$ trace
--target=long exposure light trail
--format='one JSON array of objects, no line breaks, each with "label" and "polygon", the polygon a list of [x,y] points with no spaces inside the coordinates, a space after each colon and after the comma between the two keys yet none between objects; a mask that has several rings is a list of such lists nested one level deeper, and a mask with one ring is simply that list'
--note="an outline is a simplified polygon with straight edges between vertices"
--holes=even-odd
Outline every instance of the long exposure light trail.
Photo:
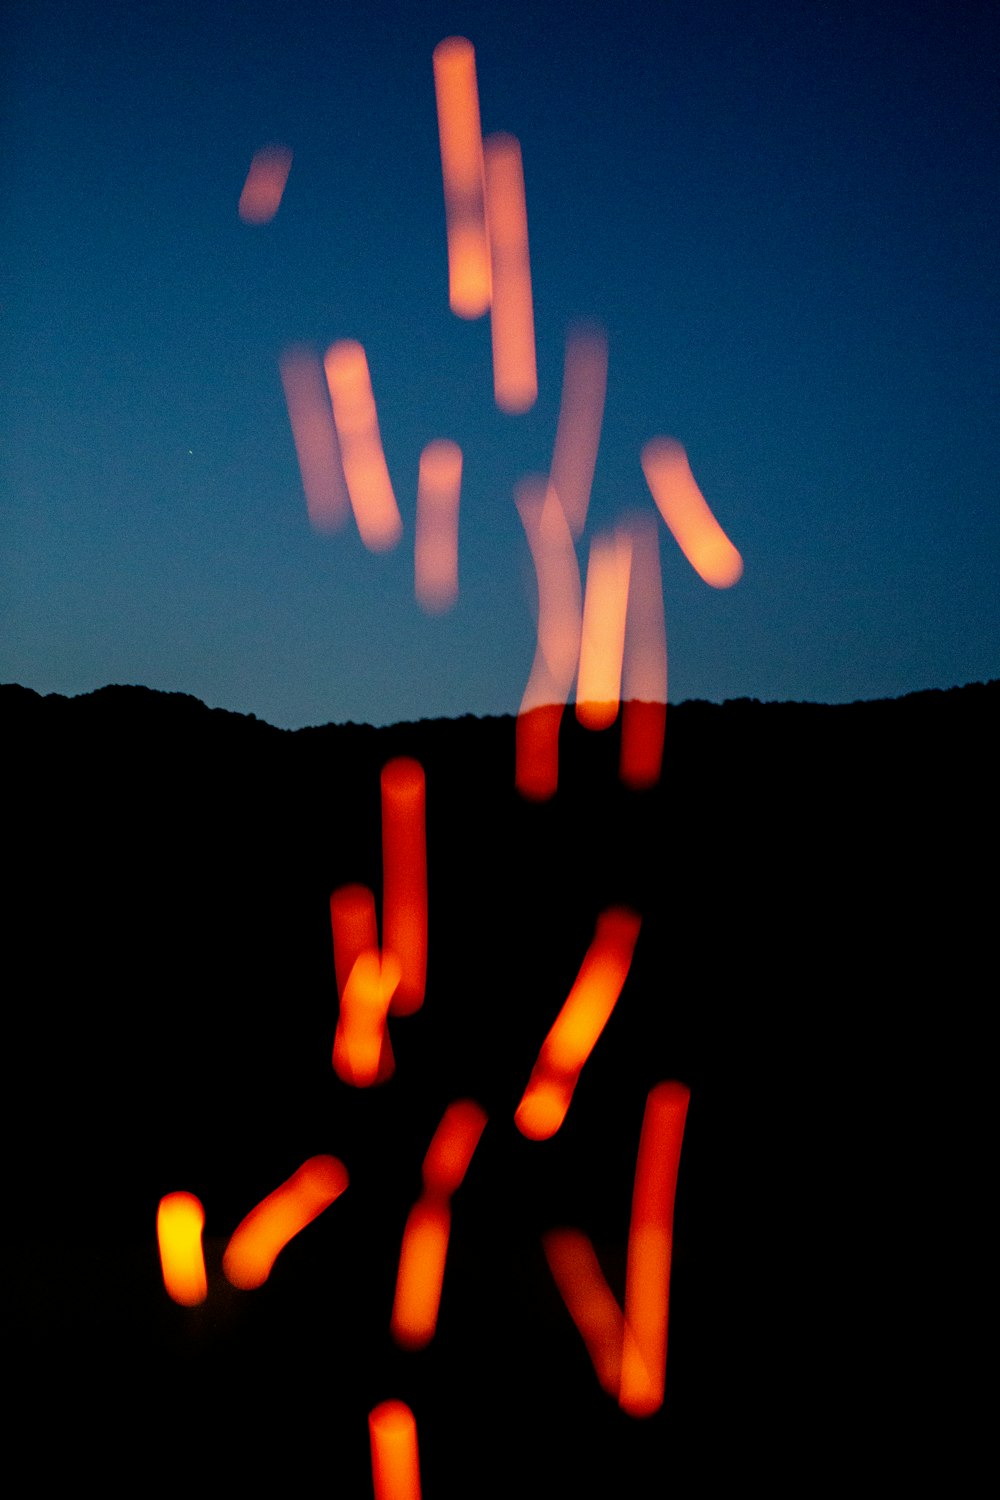
[{"label": "long exposure light trail", "polygon": [[439,613],[451,607],[458,595],[458,538],[459,504],[462,468],[462,453],[457,444],[447,439],[439,439],[427,444],[421,455],[419,464],[415,545],[415,593],[420,606],[430,613]]},{"label": "long exposure light trail", "polygon": [[317,532],[340,529],[351,512],[326,380],[321,362],[314,352],[302,346],[291,346],[279,357],[279,366],[310,524]]},{"label": "long exposure light trail", "polygon": [[667,647],[657,522],[652,515],[644,515],[631,518],[632,554],[622,682],[622,720],[619,777],[625,785],[637,791],[655,785],[660,779],[665,735],[667,699]]},{"label": "long exposure light trail", "polygon": [[491,329],[495,399],[499,409],[512,414],[527,412],[537,400],[538,388],[526,203],[521,149],[517,140],[509,134],[499,133],[487,137],[484,144],[485,182],[492,271]]},{"label": "long exposure light trail", "polygon": [[694,478],[683,446],[672,438],[656,438],[649,441],[642,450],[641,463],[652,496],[664,520],[690,564],[705,582],[716,588],[727,588],[736,583],[743,574],[742,558],[725,533],[706,502]]},{"label": "long exposure light trail", "polygon": [[625,637],[632,549],[631,539],[625,530],[609,536],[595,536],[591,543],[582,618],[576,710],[577,720],[591,731],[611,727],[618,715]]},{"label": "long exposure light trail", "polygon": [[348,1174],[342,1163],[333,1156],[310,1157],[290,1178],[271,1193],[244,1218],[231,1237],[223,1257],[223,1271],[231,1284],[243,1290],[257,1289],[266,1281],[280,1252],[288,1242],[336,1200],[348,1186]]},{"label": "long exposure light trail", "polygon": [[355,340],[340,340],[328,348],[324,363],[348,493],[362,541],[372,551],[382,551],[395,546],[402,534],[402,523],[383,452],[367,359],[362,345]]},{"label": "long exposure light trail", "polygon": [[423,767],[413,758],[399,757],[387,762],[381,773],[383,873],[383,945],[386,952],[394,954],[400,965],[400,978],[390,1008],[392,1015],[411,1015],[424,1003],[428,954],[428,909],[426,833],[426,791]]},{"label": "long exposure light trail", "polygon": [[603,1274],[589,1238],[581,1232],[573,1229],[554,1229],[542,1236],[543,1250],[557,1287],[588,1352],[600,1385],[605,1392],[617,1399],[620,1387],[624,1324],[623,1314]]},{"label": "long exposure light trail", "polygon": [[392,953],[381,958],[377,950],[368,950],[358,955],[342,994],[332,1057],[334,1070],[342,1080],[358,1087],[369,1087],[388,1078],[394,1070],[394,1062],[388,1042],[386,1023],[391,1000],[399,981],[400,965]]},{"label": "long exposure light trail", "polygon": [[549,480],[559,499],[572,535],[578,539],[585,527],[601,432],[607,384],[608,351],[607,338],[602,330],[577,328],[569,332],[566,343],[562,395]]},{"label": "long exposure light trail", "polygon": [[485,213],[484,164],[474,47],[465,37],[448,37],[434,48],[433,66],[445,202],[449,276],[449,303],[453,312],[464,318],[478,318],[489,308],[491,297],[490,252]]},{"label": "long exposure light trail", "polygon": [[423,1162],[422,1175],[425,1193],[449,1199],[462,1183],[487,1121],[486,1112],[473,1100],[458,1100],[449,1105],[433,1137]]},{"label": "long exposure light trail", "polygon": [[421,1500],[421,1488],[417,1431],[415,1419],[410,1408],[400,1400],[389,1400],[381,1403],[371,1411],[368,1418],[374,1495],[374,1500]]},{"label": "long exposure light trail", "polygon": [[207,1294],[207,1280],[202,1243],[202,1233],[205,1219],[204,1210],[198,1198],[189,1192],[174,1192],[163,1196],[158,1206],[156,1226],[162,1274],[165,1288],[172,1300],[182,1306],[193,1307],[205,1301]]},{"label": "long exposure light trail", "polygon": [[292,162],[292,151],[285,146],[275,144],[263,148],[254,154],[238,203],[239,218],[250,225],[262,225],[271,221],[276,215],[281,202]]}]

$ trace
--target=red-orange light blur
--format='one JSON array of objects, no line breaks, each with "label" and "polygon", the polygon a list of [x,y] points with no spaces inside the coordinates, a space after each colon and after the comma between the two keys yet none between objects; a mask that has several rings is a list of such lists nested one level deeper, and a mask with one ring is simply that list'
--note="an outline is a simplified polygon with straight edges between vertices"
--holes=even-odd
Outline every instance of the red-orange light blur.
[{"label": "red-orange light blur", "polygon": [[349,503],[327,386],[321,362],[315,352],[300,346],[292,346],[280,355],[279,366],[310,522],[317,531],[333,531],[343,524],[349,512]]},{"label": "red-orange light blur", "polygon": [[572,1319],[585,1344],[600,1385],[610,1396],[619,1397],[624,1327],[622,1312],[601,1270],[589,1238],[581,1232],[570,1229],[555,1229],[542,1236],[543,1249],[554,1279]]},{"label": "red-orange light blur", "polygon": [[461,449],[452,440],[440,439],[427,444],[421,455],[419,466],[415,544],[415,591],[418,602],[429,613],[439,613],[451,607],[458,595],[458,525],[462,462]]},{"label": "red-orange light blur", "polygon": [[402,523],[383,452],[367,359],[362,344],[352,340],[340,340],[328,348],[324,363],[348,493],[362,541],[370,550],[381,551],[395,546],[402,534]]},{"label": "red-orange light blur", "polygon": [[638,1153],[629,1236],[625,1308],[625,1333],[619,1405],[632,1416],[648,1416],[661,1407],[664,1397],[674,1207],[682,1142],[690,1093],[683,1084],[665,1081],[652,1089],[647,1098]]},{"label": "red-orange light blur", "polygon": [[407,1219],[401,1248],[395,1295],[390,1327],[393,1339],[402,1347],[416,1349],[425,1347],[433,1337],[437,1323],[450,1230],[450,1208],[445,1200],[423,1196],[412,1208]]},{"label": "red-orange light blur", "polygon": [[421,1500],[421,1491],[417,1431],[413,1413],[402,1401],[390,1400],[377,1405],[368,1415],[374,1494],[374,1500]]},{"label": "red-orange light blur", "polygon": [[582,620],[576,709],[577,720],[591,731],[611,727],[618,714],[631,563],[631,540],[627,533],[620,531],[610,536],[596,536],[591,542]]},{"label": "red-orange light blur", "polygon": [[491,289],[490,251],[486,224],[483,150],[474,48],[466,38],[454,36],[441,41],[433,52],[433,64],[446,214],[449,272],[449,305],[462,318],[480,317],[490,305]]},{"label": "red-orange light blur", "polygon": [[515,785],[519,794],[527,800],[539,802],[550,800],[558,790],[558,766],[559,734],[564,708],[563,704],[559,703],[530,708],[521,707],[516,721],[515,740]]},{"label": "red-orange light blur", "polygon": [[[349,977],[361,953],[379,950],[374,893],[362,885],[356,884],[338,888],[330,896],[330,910],[335,974],[338,996],[342,1007]],[[341,1017],[339,1013],[334,1045],[333,1066],[338,1075],[346,1081],[353,1082],[353,1074],[344,1047],[344,1038],[341,1034]],[[382,1083],[392,1076],[395,1064],[388,1029],[382,1025],[382,1048],[376,1081]]]},{"label": "red-orange light blur", "polygon": [[332,1156],[316,1156],[306,1161],[289,1179],[270,1194],[247,1215],[231,1237],[223,1258],[223,1269],[228,1281],[242,1290],[256,1289],[267,1280],[277,1257],[286,1244],[342,1194],[348,1185],[348,1174],[342,1163]]},{"label": "red-orange light blur", "polygon": [[484,143],[486,198],[492,272],[491,334],[492,338],[495,400],[501,411],[520,414],[534,405],[538,392],[525,189],[520,145],[513,136],[501,133],[489,136]]},{"label": "red-orange light blur", "polygon": [[399,980],[399,963],[393,954],[387,954],[381,959],[377,950],[368,950],[358,955],[342,994],[333,1050],[333,1067],[341,1079],[357,1087],[370,1087],[392,1075],[394,1064],[388,1043],[386,1024],[390,1002]]},{"label": "red-orange light blur", "polygon": [[423,1005],[426,985],[428,926],[425,775],[420,763],[413,759],[401,756],[388,762],[381,773],[383,860],[383,951],[394,954],[400,965],[400,980],[390,1007],[391,1015],[410,1015]]},{"label": "red-orange light blur", "polygon": [[561,404],[550,476],[550,481],[558,496],[573,536],[579,538],[585,526],[601,431],[606,391],[608,351],[606,336],[602,330],[580,328],[570,332],[567,338]]},{"label": "red-orange light blur", "polygon": [[239,217],[246,223],[257,225],[267,223],[274,218],[280,205],[292,161],[292,150],[282,145],[272,145],[263,148],[254,154],[238,204]]},{"label": "red-orange light blur", "polygon": [[169,1296],[178,1304],[188,1307],[200,1305],[207,1297],[207,1280],[202,1245],[202,1233],[205,1217],[202,1205],[197,1197],[187,1192],[174,1192],[163,1196],[158,1207],[156,1229],[164,1286]]},{"label": "red-orange light blur", "polygon": [[692,474],[685,450],[679,442],[670,438],[656,438],[645,444],[641,456],[642,467],[655,503],[686,558],[704,581],[716,588],[731,587],[743,574],[742,558],[722,529],[705,500]]},{"label": "red-orange light blur", "polygon": [[662,764],[667,704],[667,647],[656,519],[649,515],[631,521],[632,555],[622,685],[623,708],[619,775],[623,783],[636,790],[651,787],[659,781]]},{"label": "red-orange light blur", "polygon": [[438,1198],[449,1199],[461,1184],[487,1121],[487,1113],[473,1100],[458,1100],[449,1105],[433,1137],[423,1162],[422,1173],[425,1192]]}]

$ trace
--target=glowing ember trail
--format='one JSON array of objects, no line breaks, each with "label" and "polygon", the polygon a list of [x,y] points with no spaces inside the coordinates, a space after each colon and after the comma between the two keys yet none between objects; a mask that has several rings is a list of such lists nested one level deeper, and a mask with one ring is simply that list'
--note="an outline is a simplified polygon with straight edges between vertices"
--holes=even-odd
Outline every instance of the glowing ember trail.
[{"label": "glowing ember trail", "polygon": [[461,449],[453,442],[443,439],[430,442],[422,451],[419,467],[415,548],[415,591],[418,602],[429,613],[439,613],[451,607],[458,595],[458,524],[462,461]]},{"label": "glowing ember trail", "polygon": [[619,775],[624,784],[636,790],[652,787],[659,781],[662,764],[667,704],[667,650],[657,524],[651,515],[631,521],[632,555],[623,672],[623,710]]},{"label": "glowing ember trail", "polygon": [[606,391],[608,354],[607,339],[603,331],[578,329],[569,333],[566,346],[562,398],[549,481],[557,494],[573,537],[580,537],[585,526],[602,425]]},{"label": "glowing ember trail", "polygon": [[602,1389],[617,1400],[620,1386],[624,1325],[622,1312],[601,1270],[589,1238],[581,1232],[570,1229],[555,1229],[542,1236],[543,1247],[551,1272],[569,1313],[583,1340]]},{"label": "glowing ember trail", "polygon": [[330,531],[340,528],[349,514],[349,503],[327,386],[319,357],[305,347],[291,347],[280,355],[279,365],[310,523],[317,531]]},{"label": "glowing ember trail", "polygon": [[395,546],[402,534],[402,523],[388,472],[382,447],[368,365],[363,347],[354,340],[341,340],[327,350],[324,363],[348,493],[362,541],[370,550],[381,551]]},{"label": "glowing ember trail", "polygon": [[423,1348],[430,1342],[436,1329],[450,1230],[450,1207],[446,1201],[422,1196],[410,1211],[403,1236],[391,1322],[392,1337],[400,1346],[411,1349]]},{"label": "glowing ember trail", "polygon": [[491,313],[495,400],[500,409],[509,413],[522,413],[533,407],[538,393],[525,190],[520,146],[512,135],[496,134],[486,138],[484,149],[487,212],[493,281]]},{"label": "glowing ember trail", "polygon": [[657,438],[647,443],[642,450],[641,462],[648,485],[660,513],[688,561],[705,582],[716,588],[731,587],[743,574],[743,559],[723,531],[706,502],[692,474],[685,450],[675,439]]},{"label": "glowing ember trail", "polygon": [[205,1217],[202,1205],[197,1197],[187,1192],[174,1192],[163,1197],[158,1206],[156,1226],[161,1266],[165,1289],[174,1302],[187,1307],[199,1306],[207,1297],[207,1280],[202,1245],[202,1233]]},{"label": "glowing ember trail", "polygon": [[378,1405],[368,1414],[374,1494],[374,1500],[421,1500],[421,1491],[416,1423],[411,1410],[403,1401],[389,1400]]},{"label": "glowing ember trail", "polygon": [[618,532],[608,537],[596,537],[591,541],[582,623],[576,708],[577,720],[591,731],[610,727],[617,718],[624,650],[631,561],[631,539],[625,532]]},{"label": "glowing ember trail", "polygon": [[460,1100],[449,1105],[433,1137],[424,1160],[422,1170],[425,1193],[448,1200],[461,1184],[487,1121],[487,1113],[473,1100]]},{"label": "glowing ember trail", "polygon": [[[378,954],[379,948],[374,895],[367,887],[357,884],[338,888],[330,896],[330,910],[336,985],[341,1007],[334,1041],[333,1068],[344,1081],[354,1082],[353,1071],[342,1031],[344,999],[349,978],[359,957],[365,952]],[[383,1024],[381,1030],[381,1053],[375,1082],[385,1082],[394,1072],[394,1058],[387,1027]]]},{"label": "glowing ember trail", "polygon": [[388,1078],[394,1070],[394,1063],[388,1043],[386,1024],[390,1002],[399,980],[399,962],[389,953],[382,960],[377,950],[367,950],[359,955],[352,969],[342,996],[333,1049],[333,1067],[341,1079],[357,1087],[369,1087]]},{"label": "glowing ember trail", "polygon": [[400,979],[390,1009],[392,1015],[410,1015],[423,1005],[426,983],[428,931],[425,779],[423,769],[417,760],[401,757],[386,763],[381,776],[383,859],[383,946],[386,953],[393,953],[400,963]]},{"label": "glowing ember trail", "polygon": [[258,225],[270,222],[275,216],[280,205],[292,161],[292,151],[283,145],[272,145],[260,149],[253,157],[238,205],[239,218],[246,223]]},{"label": "glowing ember trail", "polygon": [[433,64],[446,214],[449,272],[449,305],[454,313],[464,318],[478,318],[490,306],[491,288],[490,253],[485,214],[484,165],[474,48],[466,38],[454,36],[441,41],[433,52]]},{"label": "glowing ember trail", "polygon": [[332,1156],[316,1156],[306,1161],[295,1173],[248,1214],[231,1237],[223,1258],[223,1270],[231,1284],[244,1290],[260,1287],[267,1279],[279,1254],[288,1242],[339,1197],[348,1185],[348,1174],[342,1163]]}]

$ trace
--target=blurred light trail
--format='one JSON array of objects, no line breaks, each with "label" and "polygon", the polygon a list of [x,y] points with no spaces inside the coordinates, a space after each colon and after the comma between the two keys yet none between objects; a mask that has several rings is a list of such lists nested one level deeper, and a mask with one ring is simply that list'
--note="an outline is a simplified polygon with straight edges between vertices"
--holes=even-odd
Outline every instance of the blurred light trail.
[{"label": "blurred light trail", "polygon": [[667,649],[659,552],[659,532],[654,516],[648,514],[631,519],[632,555],[624,656],[622,693],[623,703],[619,777],[624,784],[636,790],[654,786],[660,779],[665,732],[667,696]]},{"label": "blurred light trail", "polygon": [[662,1406],[664,1395],[674,1207],[682,1141],[691,1091],[678,1082],[663,1082],[653,1088],[647,1098],[638,1153],[628,1245],[625,1310],[626,1323],[619,1405],[634,1417],[650,1415]]},{"label": "blurred light trail", "polygon": [[450,1230],[451,1213],[447,1200],[422,1195],[409,1213],[403,1235],[390,1329],[393,1338],[402,1348],[417,1349],[425,1347],[433,1337],[437,1323]]},{"label": "blurred light trail", "polygon": [[349,503],[327,386],[321,362],[314,352],[302,346],[291,346],[280,355],[279,366],[310,522],[317,531],[333,531],[344,523],[349,513]]},{"label": "blurred light trail", "polygon": [[164,1196],[158,1205],[156,1229],[164,1286],[169,1296],[178,1304],[188,1307],[200,1305],[207,1297],[207,1282],[202,1243],[202,1233],[205,1217],[202,1205],[197,1197],[187,1192],[174,1192]]},{"label": "blurred light trail", "polygon": [[381,551],[395,546],[402,534],[402,523],[384,457],[367,359],[362,344],[352,340],[342,340],[330,345],[324,363],[348,493],[362,540],[370,550]]},{"label": "blurred light trail", "polygon": [[388,1042],[386,1024],[391,998],[398,984],[400,971],[398,960],[390,953],[381,958],[377,950],[367,950],[360,954],[354,964],[342,995],[333,1049],[333,1067],[342,1080],[357,1087],[369,1087],[388,1078],[394,1070],[394,1062]]},{"label": "blurred light trail", "polygon": [[381,773],[383,872],[383,949],[398,958],[401,977],[390,1007],[392,1015],[409,1015],[420,1009],[425,998],[428,930],[425,775],[421,764],[412,758],[400,757],[387,762]]},{"label": "blurred light trail", "polygon": [[232,1285],[244,1290],[257,1288],[267,1280],[277,1257],[286,1244],[342,1194],[348,1185],[348,1174],[342,1163],[334,1157],[321,1155],[309,1159],[285,1182],[267,1197],[245,1217],[230,1239],[223,1258],[223,1271]]},{"label": "blurred light trail", "polygon": [[557,1131],[565,1117],[579,1074],[611,1015],[627,977],[642,919],[625,907],[608,909],[599,916],[594,936],[574,984],[541,1049],[527,1087],[514,1117],[518,1129],[531,1140],[547,1139]]},{"label": "blurred light trail", "polygon": [[590,548],[582,622],[576,707],[576,717],[589,730],[605,729],[613,724],[618,714],[631,564],[631,539],[625,531],[618,531],[611,536],[594,536]]},{"label": "blurred light trail", "polygon": [[277,144],[264,147],[254,154],[240,197],[238,207],[239,218],[246,223],[257,225],[269,222],[274,218],[279,208],[291,165],[292,153],[289,148]]},{"label": "blurred light trail", "polygon": [[501,133],[488,136],[484,143],[486,197],[492,271],[491,331],[493,354],[495,400],[500,409],[509,413],[523,413],[533,406],[538,394],[526,205],[520,145],[513,136]]},{"label": "blurred light trail", "polygon": [[583,1340],[602,1389],[617,1399],[620,1387],[624,1323],[622,1312],[602,1272],[589,1238],[581,1232],[570,1229],[555,1229],[542,1236],[543,1249],[554,1279],[569,1313]]},{"label": "blurred light trail", "polygon": [[558,765],[559,733],[563,712],[563,704],[554,704],[526,709],[523,701],[516,721],[515,740],[515,785],[519,794],[527,800],[539,802],[550,800],[556,793],[558,786]]},{"label": "blurred light trail", "polygon": [[374,1500],[421,1500],[421,1491],[416,1423],[411,1410],[402,1401],[390,1400],[377,1405],[368,1415],[374,1494]]},{"label": "blurred light trail", "polygon": [[[333,1068],[344,1081],[353,1082],[352,1070],[345,1047],[341,1024],[345,993],[350,975],[359,957],[366,952],[379,952],[374,894],[360,883],[337,888],[330,896],[330,912],[336,985],[341,1008],[334,1040]],[[381,1029],[381,1055],[375,1082],[384,1082],[394,1073],[395,1065],[388,1029],[383,1025]]]},{"label": "blurred light trail", "polygon": [[449,305],[454,313],[464,318],[478,318],[489,308],[491,295],[490,249],[486,225],[483,151],[474,48],[466,38],[454,36],[441,41],[432,53],[445,201],[449,272]]},{"label": "blurred light trail", "polygon": [[685,450],[679,442],[670,438],[655,438],[646,443],[641,454],[642,467],[653,498],[663,518],[688,561],[705,582],[716,588],[731,587],[743,574],[742,558],[714,517],[692,474]]},{"label": "blurred light trail", "polygon": [[458,595],[458,526],[460,489],[462,469],[462,452],[457,444],[446,438],[428,442],[421,455],[419,467],[415,545],[415,591],[418,602],[428,613],[440,613],[451,607]]},{"label": "blurred light trail", "polygon": [[487,1121],[487,1113],[473,1100],[458,1100],[449,1105],[433,1137],[423,1162],[422,1174],[425,1193],[440,1198],[449,1199],[461,1184]]},{"label": "blurred light trail", "polygon": [[569,332],[566,345],[562,397],[549,481],[557,494],[573,537],[578,538],[584,530],[590,498],[603,418],[607,378],[608,346],[604,330],[579,328]]}]

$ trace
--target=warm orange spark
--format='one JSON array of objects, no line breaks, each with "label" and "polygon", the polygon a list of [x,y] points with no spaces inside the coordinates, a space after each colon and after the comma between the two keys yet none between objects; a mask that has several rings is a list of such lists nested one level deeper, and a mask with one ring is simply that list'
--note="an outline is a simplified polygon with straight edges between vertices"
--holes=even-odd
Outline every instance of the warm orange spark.
[{"label": "warm orange spark", "polygon": [[433,62],[445,201],[449,270],[449,305],[462,318],[480,317],[490,305],[491,291],[490,251],[486,225],[483,152],[474,48],[467,39],[458,36],[445,39],[434,49]]},{"label": "warm orange spark", "polygon": [[588,729],[597,730],[611,727],[618,714],[631,563],[631,540],[627,533],[618,532],[611,536],[596,537],[591,541],[582,623],[576,709],[577,720]]},{"label": "warm orange spark", "polygon": [[491,332],[493,351],[495,401],[507,413],[522,413],[534,405],[538,393],[526,205],[521,149],[516,139],[509,134],[489,135],[484,144],[486,198],[492,270]]},{"label": "warm orange spark", "polygon": [[570,1229],[555,1229],[542,1236],[543,1248],[554,1279],[572,1319],[585,1344],[600,1385],[610,1396],[619,1397],[624,1329],[624,1318],[601,1270],[589,1238],[581,1232]]},{"label": "warm orange spark", "polygon": [[636,790],[651,787],[659,781],[662,763],[667,703],[667,650],[657,526],[651,515],[631,521],[632,555],[623,670],[623,710],[619,776],[623,783]]},{"label": "warm orange spark", "polygon": [[342,1194],[348,1185],[348,1174],[342,1163],[332,1156],[316,1156],[308,1160],[286,1181],[254,1208],[244,1219],[231,1237],[223,1258],[223,1269],[228,1281],[242,1290],[256,1289],[267,1280],[277,1257],[286,1244]]},{"label": "warm orange spark", "polygon": [[390,1007],[391,1015],[410,1015],[423,1005],[426,984],[428,924],[425,775],[420,763],[402,756],[387,763],[381,774],[383,858],[383,944],[385,952],[394,954],[400,965],[400,980]]},{"label": "warm orange spark", "polygon": [[430,442],[422,452],[419,466],[415,547],[415,591],[418,602],[430,613],[444,612],[453,604],[458,595],[458,524],[462,461],[461,449],[451,440],[441,439]]},{"label": "warm orange spark", "polygon": [[348,516],[349,504],[328,391],[321,363],[313,352],[303,347],[291,347],[280,355],[279,365],[310,523],[317,531],[331,531],[340,527]]},{"label": "warm orange spark", "polygon": [[202,1233],[205,1217],[202,1205],[197,1197],[187,1192],[174,1192],[162,1197],[158,1207],[156,1227],[164,1286],[169,1296],[178,1304],[189,1307],[200,1305],[207,1297],[207,1280],[202,1245]]},{"label": "warm orange spark", "polygon": [[451,1214],[448,1202],[425,1196],[419,1199],[408,1215],[401,1248],[395,1295],[390,1327],[393,1338],[400,1346],[412,1349],[423,1348],[431,1341],[436,1328],[449,1238]]},{"label": "warm orange spark", "polygon": [[705,582],[716,588],[731,587],[743,575],[742,557],[725,534],[706,502],[692,474],[685,450],[679,442],[670,438],[655,438],[643,447],[641,458],[644,474],[656,505],[688,561]]},{"label": "warm orange spark", "polygon": [[402,523],[384,457],[367,359],[363,347],[354,340],[340,340],[328,348],[324,363],[348,493],[362,541],[372,551],[382,551],[394,546],[402,536]]},{"label": "warm orange spark", "polygon": [[423,1162],[422,1174],[425,1192],[438,1198],[449,1199],[461,1184],[487,1121],[487,1113],[473,1100],[459,1100],[449,1105],[433,1137]]},{"label": "warm orange spark", "polygon": [[244,222],[257,225],[267,223],[274,218],[279,208],[291,165],[292,151],[283,145],[272,145],[263,148],[254,154],[240,198],[238,208],[239,216]]},{"label": "warm orange spark", "polygon": [[585,526],[601,431],[606,391],[608,351],[606,334],[598,330],[577,329],[569,334],[566,346],[562,397],[549,482],[557,493],[573,537],[580,537]]},{"label": "warm orange spark", "polygon": [[416,1423],[411,1410],[401,1401],[388,1400],[375,1407],[368,1415],[374,1492],[374,1500],[421,1500],[421,1491]]},{"label": "warm orange spark", "polygon": [[359,955],[353,966],[342,996],[333,1049],[333,1067],[341,1079],[357,1087],[369,1087],[388,1078],[394,1070],[394,1063],[388,1041],[386,1024],[391,998],[398,984],[400,971],[398,960],[390,953],[381,958],[377,950],[367,950]]}]

